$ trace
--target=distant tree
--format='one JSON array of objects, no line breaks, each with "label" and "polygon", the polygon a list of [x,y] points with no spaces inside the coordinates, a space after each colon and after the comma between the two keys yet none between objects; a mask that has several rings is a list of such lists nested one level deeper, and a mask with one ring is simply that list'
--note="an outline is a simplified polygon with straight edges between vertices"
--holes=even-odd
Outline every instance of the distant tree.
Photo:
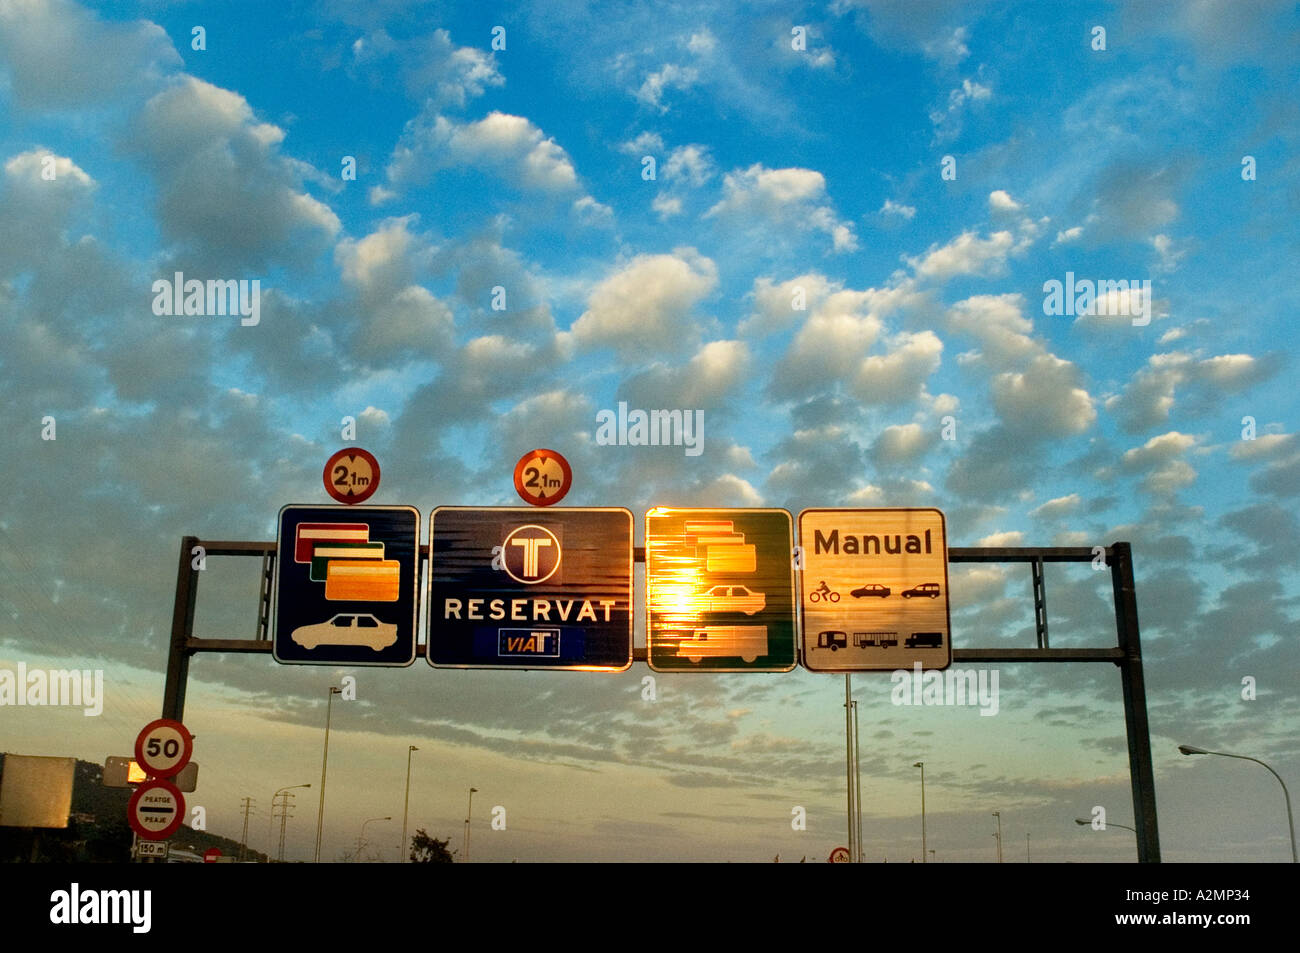
[{"label": "distant tree", "polygon": [[410,860],[414,863],[453,863],[453,858],[448,848],[450,838],[440,840],[428,835],[424,829],[418,829],[410,841]]}]

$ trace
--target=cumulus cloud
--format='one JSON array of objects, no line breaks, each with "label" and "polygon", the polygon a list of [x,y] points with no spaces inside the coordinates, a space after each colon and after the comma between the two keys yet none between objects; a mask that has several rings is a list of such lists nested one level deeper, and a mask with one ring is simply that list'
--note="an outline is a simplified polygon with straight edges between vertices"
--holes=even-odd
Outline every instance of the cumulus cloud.
[{"label": "cumulus cloud", "polygon": [[243,96],[190,76],[181,76],[147,102],[136,121],[129,148],[139,154],[157,183],[157,220],[164,237],[201,258],[206,266],[225,272],[264,267],[271,263],[304,262],[323,250],[341,227],[332,209],[302,190],[303,167],[278,151],[285,134],[278,126],[258,121]]},{"label": "cumulus cloud", "polygon": [[455,105],[462,108],[469,98],[483,95],[487,88],[504,86],[504,81],[491,54],[475,47],[454,45],[447,29],[438,29],[428,34],[404,40],[395,40],[382,28],[356,39],[351,48],[353,67],[378,79],[383,77],[391,63],[396,62],[402,74],[408,94],[417,99],[429,99],[437,106]]},{"label": "cumulus cloud", "polygon": [[458,167],[484,168],[530,189],[550,193],[573,192],[578,186],[576,171],[566,151],[525,117],[494,111],[481,120],[465,122],[426,112],[409,123],[387,169],[389,182],[399,184],[425,181],[440,170]]},{"label": "cumulus cloud", "polygon": [[571,337],[582,347],[610,346],[629,357],[655,350],[677,351],[696,334],[690,316],[695,305],[717,286],[717,270],[714,262],[691,248],[682,248],[670,254],[640,255],[596,285],[588,297],[587,308],[570,329]]},{"label": "cumulus cloud", "polygon": [[1165,423],[1173,413],[1179,389],[1185,389],[1188,395],[1185,410],[1194,415],[1206,414],[1216,407],[1224,394],[1238,393],[1274,375],[1281,365],[1280,355],[1270,355],[1260,358],[1245,354],[1227,354],[1203,358],[1192,352],[1172,351],[1152,355],[1145,366],[1136,371],[1120,394],[1109,397],[1105,403],[1106,409],[1117,417],[1126,432],[1139,432]]},{"label": "cumulus cloud", "polygon": [[632,406],[645,408],[661,407],[710,409],[721,406],[741,387],[748,383],[752,356],[745,342],[733,340],[719,340],[706,343],[685,363],[676,367],[659,362],[627,380],[619,392]]},{"label": "cumulus cloud", "polygon": [[915,422],[902,425],[892,425],[884,429],[871,448],[872,458],[881,466],[912,464],[923,456],[939,441],[939,433],[937,427],[923,427]]},{"label": "cumulus cloud", "polygon": [[980,239],[975,231],[965,231],[946,245],[932,248],[923,256],[907,259],[919,278],[941,281],[960,275],[996,276],[1005,273],[1007,255],[1012,249],[1014,240],[1011,232],[1003,230],[991,234],[987,239]]},{"label": "cumulus cloud", "polygon": [[120,23],[103,21],[98,15],[69,0],[8,0],[0,4],[0,64],[6,65],[15,104],[23,110],[60,110],[80,108],[138,94],[157,85],[165,74],[180,66],[182,61],[163,28],[147,21]]},{"label": "cumulus cloud", "polygon": [[833,249],[839,253],[857,250],[857,239],[850,222],[837,220],[833,209],[826,201],[826,185],[824,176],[815,170],[800,168],[768,169],[759,163],[745,169],[726,173],[723,182],[723,198],[707,212],[706,216],[743,223],[752,223],[766,230],[822,231],[831,237]]},{"label": "cumulus cloud", "polygon": [[1129,449],[1122,455],[1118,468],[1122,472],[1141,475],[1143,488],[1154,494],[1169,494],[1194,482],[1198,472],[1183,458],[1186,452],[1197,445],[1196,437],[1174,431],[1150,438],[1142,446]]},{"label": "cumulus cloud", "polygon": [[1033,358],[1024,372],[1005,372],[994,377],[992,383],[992,400],[1003,422],[1011,431],[1030,433],[1038,437],[1071,436],[1087,430],[1096,420],[1094,401],[1083,387],[1079,386],[1079,371],[1073,364],[1049,354],[1042,354]]}]

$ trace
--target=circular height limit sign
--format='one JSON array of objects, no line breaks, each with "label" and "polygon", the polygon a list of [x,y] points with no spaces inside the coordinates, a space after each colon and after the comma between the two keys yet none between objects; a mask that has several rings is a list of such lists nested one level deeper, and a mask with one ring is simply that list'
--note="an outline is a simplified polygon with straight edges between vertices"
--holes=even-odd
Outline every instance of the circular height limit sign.
[{"label": "circular height limit sign", "polygon": [[380,469],[377,459],[369,452],[357,446],[338,451],[329,458],[323,471],[323,480],[326,491],[333,499],[345,504],[356,504],[366,501],[377,490],[380,480]]},{"label": "circular height limit sign", "polygon": [[158,719],[145,726],[136,739],[135,750],[135,761],[151,776],[157,778],[171,778],[187,765],[192,756],[193,742],[191,734],[180,722],[170,719]]},{"label": "circular height limit sign", "polygon": [[572,472],[567,460],[561,455],[549,449],[534,449],[519,459],[514,471],[514,483],[516,491],[525,502],[538,506],[548,506],[559,502],[568,492],[572,483]]}]

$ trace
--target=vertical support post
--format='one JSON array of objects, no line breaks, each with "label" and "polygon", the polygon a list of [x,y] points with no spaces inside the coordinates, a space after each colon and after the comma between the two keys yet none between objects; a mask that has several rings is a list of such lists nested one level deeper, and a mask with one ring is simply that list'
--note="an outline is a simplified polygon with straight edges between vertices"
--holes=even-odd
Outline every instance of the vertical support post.
[{"label": "vertical support post", "polygon": [[198,570],[193,568],[191,550],[200,542],[196,536],[184,536],[181,543],[177,573],[177,579],[162,711],[162,717],[182,721],[186,694],[190,653],[186,646],[187,640],[192,636],[197,593]]},{"label": "vertical support post", "polygon": [[263,555],[261,577],[259,588],[259,602],[258,619],[255,638],[259,640],[269,640],[269,621],[273,584],[273,574],[275,554],[268,552]]},{"label": "vertical support post", "polygon": [[845,672],[845,707],[847,805],[846,809],[847,831],[847,846],[850,853],[850,863],[857,862],[854,833],[854,799],[855,787],[853,773],[853,743],[851,713],[851,675]]},{"label": "vertical support post", "polygon": [[1043,560],[1040,555],[1031,561],[1037,640],[1037,648],[1044,649],[1049,648],[1048,633],[1048,624],[1045,600],[1045,585]]},{"label": "vertical support post", "polygon": [[1119,648],[1124,652],[1124,659],[1118,663],[1121,669],[1138,858],[1140,863],[1160,863],[1160,854],[1152,763],[1131,550],[1129,542],[1117,542],[1111,546],[1110,558]]}]

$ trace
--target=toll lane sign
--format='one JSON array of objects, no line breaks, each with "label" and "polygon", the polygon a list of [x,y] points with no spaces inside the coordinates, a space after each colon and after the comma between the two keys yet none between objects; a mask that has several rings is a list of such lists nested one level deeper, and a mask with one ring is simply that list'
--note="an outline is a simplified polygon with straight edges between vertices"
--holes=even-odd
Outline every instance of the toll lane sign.
[{"label": "toll lane sign", "polygon": [[316,506],[288,505],[280,511],[275,574],[275,603],[272,634],[274,658],[281,663],[405,666],[415,661],[418,618],[419,512],[410,506]]},{"label": "toll lane sign", "polygon": [[646,588],[648,664],[658,671],[790,671],[797,662],[796,654],[792,522],[789,512],[779,509],[727,509],[715,510],[656,507],[646,513]]},{"label": "toll lane sign", "polygon": [[803,661],[811,671],[833,672],[910,668],[918,661],[926,669],[946,669],[952,658],[945,522],[942,512],[932,508],[896,508],[892,509],[808,509],[799,514],[799,533],[803,568],[801,582]]},{"label": "toll lane sign", "polygon": [[430,514],[430,559],[428,661],[436,667],[625,671],[632,663],[632,513],[624,508],[571,508],[544,510],[528,507],[439,507]]}]

